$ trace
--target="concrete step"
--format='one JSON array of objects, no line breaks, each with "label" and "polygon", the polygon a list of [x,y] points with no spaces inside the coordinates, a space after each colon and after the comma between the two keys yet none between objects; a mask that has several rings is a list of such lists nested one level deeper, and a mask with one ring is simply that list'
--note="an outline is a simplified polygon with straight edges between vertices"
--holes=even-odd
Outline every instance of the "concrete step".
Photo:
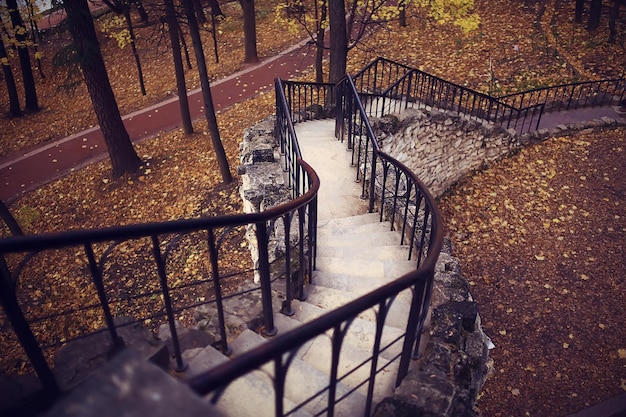
[{"label": "concrete step", "polygon": [[[284,387],[286,397],[294,403],[299,404],[310,400],[302,409],[312,414],[323,413],[328,406],[328,392],[324,391],[315,398],[309,399],[326,388],[330,383],[328,374],[323,372],[297,357],[295,357],[289,365]],[[336,405],[335,411],[337,415],[364,415],[366,398],[358,391],[350,392],[351,388],[341,382],[336,385],[336,392],[337,398],[346,397]],[[260,335],[250,330],[246,330],[231,344],[234,355],[243,353],[265,343],[266,339]],[[261,370],[267,374],[270,378],[274,378],[275,372],[274,362],[270,362],[263,366]]]},{"label": "concrete step", "polygon": [[318,222],[318,228],[321,229],[338,226],[351,226],[371,223],[375,223],[379,222],[379,213],[368,213],[347,217],[330,219]]},{"label": "concrete step", "polygon": [[[232,417],[275,417],[275,396],[272,381],[268,375],[258,370],[247,374],[235,380],[225,389],[216,405],[217,409],[225,416]],[[181,375],[184,380],[202,373],[221,363],[230,359],[211,346],[203,347],[184,352],[184,357],[188,364],[187,370]],[[286,398],[283,404],[287,412],[294,408],[294,404]],[[300,417],[311,417],[310,413],[300,409],[293,414]],[[209,394],[204,398],[210,401],[213,395]]]},{"label": "concrete step", "polygon": [[[345,335],[345,340],[356,347],[363,350],[371,352],[373,348],[376,326],[374,322],[369,321],[358,318],[355,318],[350,325],[348,330]],[[392,342],[403,334],[403,330],[389,326],[384,326],[382,338],[381,348],[385,346],[390,345],[386,351],[381,353],[384,358],[391,359],[401,352],[401,346],[399,342],[394,343]],[[292,318],[303,323],[311,321],[319,317],[328,312],[327,310],[306,302],[294,301],[294,307],[295,313]]]},{"label": "concrete step", "polygon": [[[357,391],[365,395],[367,394],[367,384],[360,385],[369,378],[371,367],[371,350],[364,350],[354,345],[348,340],[343,341],[338,367],[338,378],[347,385],[353,387],[360,386]],[[326,335],[322,335],[309,341],[301,346],[297,353],[297,357],[307,363],[326,374],[330,374],[332,352],[330,338]],[[383,357],[378,357],[377,369],[378,371],[374,386],[374,403],[380,402],[387,397],[393,395],[395,380],[397,373],[398,361],[391,363]],[[275,323],[281,333],[302,325],[302,323],[290,317],[278,314],[275,319]]]},{"label": "concrete step", "polygon": [[[315,285],[310,285],[306,290],[307,297],[306,302],[330,311],[338,308],[359,297],[359,295],[336,289]],[[393,302],[388,310],[385,325],[403,329],[406,327],[407,320],[410,309],[410,291],[406,290],[401,297],[397,297]],[[375,323],[378,310],[377,306],[364,312],[359,315],[359,318]]]},{"label": "concrete step", "polygon": [[[356,296],[362,295],[368,293],[386,283],[387,282],[383,279],[375,277],[361,276],[319,271],[313,271],[312,281],[315,286],[321,286],[335,289],[354,294]],[[404,293],[399,294],[398,299],[403,299],[407,302],[410,298],[410,293]],[[397,275],[396,278],[400,276],[401,275]]]},{"label": "concrete step", "polygon": [[337,257],[326,257],[318,256],[316,260],[316,271],[337,274],[353,275],[362,278],[364,277],[380,279],[381,285],[416,269],[416,263],[412,261],[384,260],[370,259],[353,259]]},{"label": "concrete step", "polygon": [[334,236],[350,234],[369,233],[386,232],[391,231],[391,224],[388,222],[380,222],[376,221],[376,222],[354,225],[328,226],[322,228],[318,228],[318,236]]},{"label": "concrete step", "polygon": [[390,246],[377,246],[373,247],[365,246],[321,246],[317,248],[317,256],[324,257],[334,257],[352,259],[366,259],[393,260],[404,261],[408,260],[409,250],[409,246],[388,245]]},{"label": "concrete step", "polygon": [[318,246],[322,247],[326,246],[331,247],[341,246],[364,247],[373,247],[382,246],[399,245],[401,239],[400,232],[382,231],[380,232],[358,233],[351,233],[338,235],[322,234],[318,234]]}]

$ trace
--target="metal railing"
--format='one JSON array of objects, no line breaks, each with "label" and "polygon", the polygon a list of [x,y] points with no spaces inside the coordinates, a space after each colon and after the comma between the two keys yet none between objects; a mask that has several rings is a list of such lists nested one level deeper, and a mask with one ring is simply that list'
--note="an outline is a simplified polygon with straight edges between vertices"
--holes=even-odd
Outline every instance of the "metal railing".
[{"label": "metal railing", "polygon": [[[236,273],[253,271],[223,271],[219,259],[232,233],[242,233],[241,228],[253,225],[258,244],[260,287],[252,289],[261,293],[263,308],[263,327],[267,336],[275,334],[271,295],[276,277],[271,275],[268,251],[269,235],[279,221],[284,223],[286,253],[282,261],[286,287],[281,312],[290,315],[292,298],[303,298],[306,275],[311,279],[315,261],[318,176],[302,159],[292,119],[308,120],[312,114],[328,116],[338,111],[334,99],[338,90],[332,85],[309,85],[276,81],[277,111],[276,133],[283,153],[285,167],[294,200],[259,213],[192,219],[45,235],[12,237],[0,240],[1,268],[0,291],[3,310],[46,389],[53,395],[59,394],[59,388],[50,370],[46,350],[94,333],[94,328],[101,326],[108,334],[114,349],[123,347],[116,320],[117,315],[132,316],[134,322],[158,321],[167,323],[171,332],[177,369],[185,368],[174,322],[181,312],[201,304],[214,303],[217,309],[221,339],[218,345],[224,354],[229,352],[229,343],[224,326],[224,297],[221,287],[224,279]],[[442,246],[443,234],[441,219],[433,198],[409,169],[378,150],[376,143],[371,141],[376,150],[370,169],[374,176],[379,175],[375,165],[379,160],[384,184],[391,171],[405,186],[386,187],[378,208],[382,211],[389,201],[404,201],[407,208],[402,232],[404,244],[411,244],[411,252],[417,259],[415,270],[378,289],[293,330],[277,336],[261,346],[192,379],[188,383],[198,394],[207,395],[216,403],[227,384],[267,363],[274,363],[273,379],[276,416],[293,414],[321,396],[326,397],[326,407],[317,414],[333,415],[338,404],[356,390],[366,390],[365,416],[370,415],[373,407],[374,388],[377,376],[397,365],[396,385],[402,381],[417,350],[428,308],[436,261]],[[52,261],[60,253],[74,258],[85,277],[80,283],[90,289],[87,299],[97,301],[66,308],[62,301],[57,310],[38,316],[39,311],[24,303],[20,288],[11,286],[28,268],[34,257],[49,257],[48,267],[54,272]],[[287,371],[298,351],[307,341],[329,334],[332,351],[328,385],[308,394],[308,398],[287,411],[284,396]],[[338,369],[343,344],[357,315],[372,309],[376,311],[374,339],[369,349],[372,354],[349,371]],[[402,335],[388,340],[385,323],[389,309],[402,291],[410,292],[410,309]],[[194,271],[203,278],[178,285],[179,258],[188,259],[190,254],[175,252],[196,247],[194,254],[208,257],[207,270]],[[50,326],[50,321],[71,322],[74,314],[98,316],[83,328],[72,328],[71,334],[57,335],[51,340],[45,340],[41,325]],[[176,296],[181,287],[194,285],[211,286],[211,299],[186,304]],[[124,277],[141,278],[140,270],[146,271],[145,292],[126,294],[120,290]],[[366,368],[367,377],[347,392],[339,392],[337,388],[343,380]],[[129,312],[128,304],[137,305],[143,301],[150,300],[145,314]],[[343,85],[340,89],[356,106],[362,111],[357,95]],[[296,280],[292,278],[291,266],[295,257],[300,265]],[[292,257],[292,223],[297,223],[295,253]],[[130,258],[138,260],[123,268],[126,276],[119,275],[120,266]],[[12,273],[4,262],[5,257],[12,266],[17,264]],[[13,257],[25,254],[25,261],[17,262]],[[51,281],[45,284],[52,288],[58,283]],[[196,238],[193,245],[184,240]],[[390,357],[384,361],[379,357],[383,354]],[[370,197],[370,209],[376,208]]]},{"label": "metal railing", "polygon": [[[179,315],[202,305],[213,305],[217,313],[217,331],[219,338],[215,344],[225,355],[230,352],[225,323],[224,301],[241,293],[222,294],[224,285],[243,274],[252,281],[253,267],[237,269],[220,267],[226,247],[243,238],[244,227],[252,227],[257,241],[259,286],[247,291],[260,291],[263,309],[262,326],[266,335],[275,334],[272,300],[273,282],[286,276],[281,312],[289,314],[293,297],[302,297],[305,277],[311,275],[314,255],[317,199],[319,180],[314,170],[301,159],[298,148],[284,144],[285,158],[293,161],[290,177],[298,179],[290,184],[294,199],[259,213],[211,217],[40,235],[16,236],[0,240],[0,299],[5,319],[0,330],[6,333],[12,328],[17,342],[21,345],[47,393],[53,396],[60,394],[59,384],[51,372],[50,361],[55,351],[68,342],[97,333],[108,333],[112,351],[125,347],[118,328],[136,323],[169,324],[177,370],[185,368],[175,323]],[[271,268],[279,273],[270,274],[269,237],[279,222],[283,223],[286,253],[274,262],[280,265]],[[20,284],[34,263],[38,265],[37,287],[22,291]],[[58,271],[55,260],[63,258],[76,260],[71,271]],[[73,300],[54,298],[55,293],[68,285],[73,287]],[[293,125],[280,135],[281,141],[294,143]],[[185,260],[204,258],[191,268],[186,267]],[[293,280],[292,267],[299,263],[298,279]],[[187,296],[190,289],[203,296],[191,299]],[[116,320],[120,316],[132,318],[122,324]],[[297,259],[295,263],[291,252],[295,249]],[[68,282],[68,276],[76,277],[76,281]]]},{"label": "metal railing", "polygon": [[[224,363],[208,372],[193,378],[190,382],[191,387],[200,394],[209,396],[213,402],[218,402],[223,391],[232,380],[269,363],[273,363],[274,372],[272,378],[275,394],[275,408],[277,416],[292,415],[313,401],[322,397],[326,398],[326,407],[315,415],[334,415],[339,404],[355,391],[362,388],[366,393],[364,416],[371,416],[376,378],[383,372],[388,372],[393,364],[397,362],[396,386],[402,381],[408,372],[410,361],[416,356],[425,320],[427,316],[435,266],[443,242],[443,229],[440,216],[434,200],[413,172],[393,158],[380,152],[369,128],[370,149],[376,149],[376,155],[370,169],[377,176],[376,161],[380,160],[384,172],[394,171],[411,188],[402,190],[402,196],[398,196],[399,187],[383,192],[382,201],[378,206],[383,219],[383,208],[390,199],[396,201],[403,199],[406,207],[402,232],[403,243],[411,246],[409,258],[417,257],[415,270],[351,302],[266,343],[261,347],[243,354],[233,361]],[[286,410],[283,395],[286,389],[286,375],[299,350],[305,343],[324,335],[330,336],[329,344],[332,350],[330,372],[327,385],[307,394],[307,399]],[[277,81],[277,100],[290,96],[293,101],[277,104],[285,109],[277,113],[278,119],[294,114],[299,121],[311,120],[308,116],[302,117],[302,108],[306,111],[316,104],[310,100],[311,94],[294,101],[299,92],[315,91],[314,95],[324,101],[317,104],[325,114],[337,114],[352,111],[342,103],[350,102],[363,109],[354,90],[348,90],[343,83],[337,86],[321,84],[306,85],[299,83]],[[343,344],[356,317],[371,309],[376,311],[375,336],[369,349],[371,356],[349,369],[338,369]],[[411,293],[410,309],[403,333],[391,340],[384,337],[387,315],[398,294],[407,290]],[[367,377],[347,391],[340,394],[337,386],[363,368],[367,371]],[[375,199],[370,197],[370,212],[376,209]],[[278,125],[292,127],[291,121],[279,121]],[[327,99],[337,93],[337,105]],[[386,361],[379,360],[382,353],[392,356]],[[393,228],[399,223],[392,219]],[[368,126],[366,118],[362,112],[364,123]],[[369,146],[363,143],[363,150]],[[386,179],[391,176],[382,174]]]},{"label": "metal railing", "polygon": [[542,88],[499,97],[495,97],[458,85],[435,76],[399,63],[382,58],[377,58],[354,77],[354,82],[363,102],[367,104],[367,108],[370,116],[379,117],[385,114],[396,113],[408,107],[422,108],[431,107],[453,111],[463,115],[470,119],[498,124],[507,129],[511,128],[520,134],[538,129],[543,113],[585,107],[599,106],[618,102],[625,97],[626,80],[616,79],[585,82]]},{"label": "metal railing", "polygon": [[572,83],[540,88],[518,93],[510,94],[498,97],[499,101],[506,103],[513,107],[520,107],[544,104],[544,112],[556,112],[566,110],[581,108],[615,104],[621,102],[626,96],[626,78],[618,78],[616,79],[609,79]]}]

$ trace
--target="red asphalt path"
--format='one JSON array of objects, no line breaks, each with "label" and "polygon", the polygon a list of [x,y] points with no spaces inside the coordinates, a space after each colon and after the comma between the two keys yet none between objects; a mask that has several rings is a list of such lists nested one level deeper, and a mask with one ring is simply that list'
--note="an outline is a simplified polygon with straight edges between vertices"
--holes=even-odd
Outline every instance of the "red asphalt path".
[{"label": "red asphalt path", "polygon": [[[25,153],[20,152],[0,158],[0,199],[6,202],[19,198],[22,194],[60,177],[67,173],[108,157],[106,146],[100,130],[97,126],[59,140],[36,148]],[[314,54],[309,52],[306,42],[302,42],[275,56],[264,60],[260,63],[210,84],[216,113],[222,111],[233,105],[273,88],[274,79],[278,77],[286,79],[296,76],[300,70],[313,64]],[[152,137],[159,133],[172,130],[181,126],[178,96],[122,117],[126,128],[133,142]],[[203,116],[204,107],[200,88],[188,93],[192,119],[198,119]]]}]

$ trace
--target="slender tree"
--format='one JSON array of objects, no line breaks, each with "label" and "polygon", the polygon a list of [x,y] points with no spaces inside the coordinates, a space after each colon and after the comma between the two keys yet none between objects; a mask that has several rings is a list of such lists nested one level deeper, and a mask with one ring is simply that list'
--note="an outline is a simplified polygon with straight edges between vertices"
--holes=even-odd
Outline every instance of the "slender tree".
[{"label": "slender tree", "polygon": [[617,32],[616,27],[616,23],[619,16],[619,11],[622,0],[613,0],[613,5],[610,12],[609,21],[609,36],[608,43],[614,43],[615,41]]},{"label": "slender tree", "polygon": [[243,13],[244,44],[245,54],[244,63],[254,63],[258,62],[257,47],[256,26],[255,9],[254,0],[239,0]]},{"label": "slender tree", "polygon": [[166,19],[172,49],[174,66],[175,70],[179,100],[179,104],[184,131],[187,135],[193,133],[193,127],[190,112],[186,87],[185,77],[180,44],[179,33],[180,29],[177,18],[173,0],[164,0]]},{"label": "slender tree", "polygon": [[583,17],[584,6],[585,0],[575,0],[575,22],[580,23],[582,23],[582,15]]},{"label": "slender tree", "polygon": [[591,0],[591,3],[589,13],[589,17],[587,29],[590,31],[592,31],[598,28],[600,24],[601,16],[602,4],[602,0]]},{"label": "slender tree", "polygon": [[125,21],[126,29],[118,34],[123,36],[117,37],[118,41],[118,45],[122,48],[127,44],[130,44],[132,53],[134,58],[137,70],[140,87],[142,95],[146,95],[146,91],[142,67],[138,51],[136,45],[136,38],[130,12],[132,2],[128,0],[102,0],[111,10],[117,14],[123,15]]},{"label": "slender tree", "polygon": [[8,58],[2,37],[0,34],[0,64],[2,67],[5,81],[9,97],[9,101],[10,113],[15,117],[22,115],[17,88],[11,67]]},{"label": "slender tree", "polygon": [[64,0],[63,5],[67,15],[69,29],[74,42],[74,46],[82,71],[85,82],[102,132],[104,137],[112,164],[113,176],[118,177],[125,173],[132,173],[139,169],[141,162],[133,147],[120,115],[119,109],[112,90],[90,11],[86,0]]},{"label": "slender tree", "polygon": [[208,126],[209,131],[221,174],[224,183],[230,183],[232,180],[227,158],[220,136],[211,94],[205,57],[202,46],[198,23],[194,12],[192,0],[182,0],[184,10],[189,26],[189,30],[193,45],[196,59],[196,64],[200,77],[202,93],[203,93],[204,111]]},{"label": "slender tree", "polygon": [[33,75],[28,46],[27,38],[26,34],[28,33],[24,24],[17,5],[17,0],[6,0],[7,6],[11,20],[16,41],[22,76],[25,93],[25,105],[26,109],[33,111],[39,110],[38,100],[36,91],[35,80]]},{"label": "slender tree", "polygon": [[330,56],[329,83],[337,83],[345,74],[347,66],[348,40],[345,12],[345,4],[344,0],[328,0],[329,6],[330,38]]}]

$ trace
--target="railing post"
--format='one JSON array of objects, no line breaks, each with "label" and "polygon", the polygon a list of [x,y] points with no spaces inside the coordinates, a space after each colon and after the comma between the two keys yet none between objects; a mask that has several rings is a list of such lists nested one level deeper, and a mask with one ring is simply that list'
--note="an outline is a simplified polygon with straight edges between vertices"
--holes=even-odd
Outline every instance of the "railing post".
[{"label": "railing post", "polygon": [[175,318],[172,306],[167,279],[165,264],[160,249],[159,241],[157,236],[152,236],[153,253],[157,267],[157,270],[163,295],[167,318],[176,361],[176,366],[175,370],[178,372],[183,372],[187,367],[183,360],[176,327]]},{"label": "railing post", "polygon": [[24,315],[19,306],[14,289],[11,284],[11,275],[5,260],[4,256],[0,256],[0,272],[2,276],[0,279],[0,300],[4,313],[8,319],[21,345],[25,351],[44,389],[49,396],[56,397],[60,395],[61,391],[49,367],[38,343]]},{"label": "railing post", "polygon": [[274,327],[271,287],[271,282],[268,247],[268,233],[265,222],[259,222],[255,224],[256,228],[256,234],[259,256],[259,269],[261,290],[263,311],[264,327],[263,333],[267,336],[272,336],[276,334],[278,330]]},{"label": "railing post", "polygon": [[103,312],[105,321],[111,337],[114,350],[120,350],[124,347],[124,343],[118,335],[107,298],[103,283],[102,274],[96,262],[93,250],[90,244],[86,243],[85,246],[85,251],[89,262],[90,270]]},{"label": "railing post", "polygon": [[215,242],[215,235],[213,229],[209,229],[207,232],[207,240],[210,259],[211,263],[215,295],[219,329],[222,340],[221,346],[223,355],[229,356],[232,352],[232,350],[228,344],[225,323],[225,318],[223,304],[223,298],[221,288],[219,268],[218,259],[219,259],[218,252]]},{"label": "railing post", "polygon": [[[369,194],[369,205],[368,209],[371,214],[374,210],[375,198],[375,187],[377,160],[377,156],[376,149],[372,149],[372,160],[370,169],[371,171],[370,175]],[[382,206],[381,209],[382,211]]]}]

